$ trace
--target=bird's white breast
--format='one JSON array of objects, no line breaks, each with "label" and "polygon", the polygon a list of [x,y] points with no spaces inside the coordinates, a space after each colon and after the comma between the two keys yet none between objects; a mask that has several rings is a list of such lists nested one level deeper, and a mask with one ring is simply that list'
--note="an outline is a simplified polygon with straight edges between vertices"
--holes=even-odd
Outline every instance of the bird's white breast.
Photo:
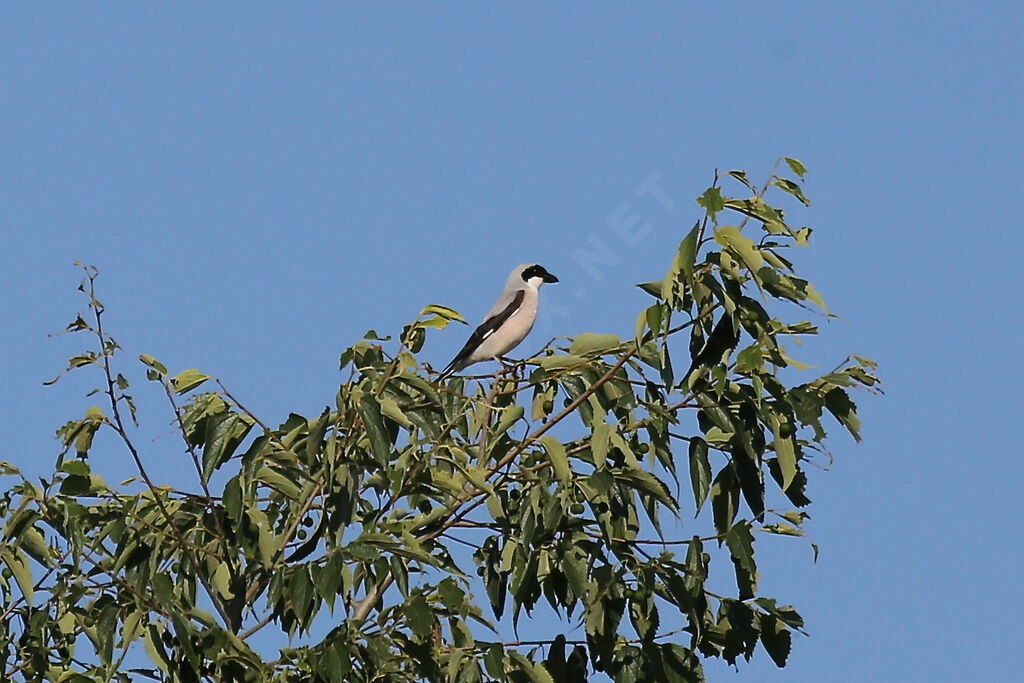
[{"label": "bird's white breast", "polygon": [[538,292],[533,287],[527,287],[524,291],[523,301],[519,309],[500,327],[485,339],[481,345],[470,356],[471,363],[502,356],[522,342],[531,330],[536,318],[538,303]]}]

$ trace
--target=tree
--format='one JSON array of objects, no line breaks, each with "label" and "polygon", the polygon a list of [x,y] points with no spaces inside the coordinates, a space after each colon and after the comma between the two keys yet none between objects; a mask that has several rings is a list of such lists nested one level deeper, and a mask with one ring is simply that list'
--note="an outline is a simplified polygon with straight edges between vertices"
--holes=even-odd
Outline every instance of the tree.
[{"label": "tree", "polygon": [[[371,332],[340,355],[344,379],[330,407],[314,417],[292,414],[275,427],[250,412],[221,382],[192,368],[173,373],[146,353],[137,369],[164,392],[196,484],[187,491],[151,479],[134,425],[136,410],[121,348],[103,326],[104,306],[96,299],[96,269],[87,266],[81,288],[89,307],[66,327],[93,340],[94,347],[69,359],[67,369],[97,371],[105,401],[56,431],[63,448],[51,477],[34,483],[3,462],[9,485],[0,499],[3,520],[0,640],[8,680],[327,681],[582,681],[599,671],[618,681],[701,681],[703,658],[750,659],[759,642],[781,668],[803,623],[797,611],[759,592],[754,538],[802,535],[809,502],[805,465],[828,457],[824,415],[829,414],[859,441],[857,413],[848,389],[878,390],[872,361],[853,355],[832,371],[793,386],[783,339],[818,333],[814,323],[776,318],[796,306],[829,315],[814,285],[796,275],[787,250],[807,244],[810,228],[794,229],[766,196],[807,205],[800,161],[784,159],[795,181],[774,170],[763,188],[755,188],[742,171],[723,174],[696,200],[705,214],[682,239],[664,279],[640,285],[653,299],[637,318],[635,338],[590,333],[546,347],[540,354],[482,378],[436,382],[436,373],[416,359],[428,332],[462,318],[449,307],[430,305],[394,341]],[[135,480],[111,487],[89,464],[94,437],[101,429],[112,432],[139,473]],[[559,632],[531,642],[507,634],[543,609],[581,627],[575,640]],[[707,588],[711,571],[724,572],[716,556],[730,557],[735,588],[722,595]],[[694,516],[710,504],[704,532],[682,534],[681,517]],[[740,189],[740,198],[724,194],[719,181]],[[140,642],[149,662],[128,651]]]}]

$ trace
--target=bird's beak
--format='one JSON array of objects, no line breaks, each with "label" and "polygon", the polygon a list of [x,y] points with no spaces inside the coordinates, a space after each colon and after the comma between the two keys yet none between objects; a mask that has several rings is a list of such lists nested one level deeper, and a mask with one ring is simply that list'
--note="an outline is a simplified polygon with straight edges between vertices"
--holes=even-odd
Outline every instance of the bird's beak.
[{"label": "bird's beak", "polygon": [[553,275],[545,272],[543,278],[543,282],[548,283],[558,283],[559,279]]}]

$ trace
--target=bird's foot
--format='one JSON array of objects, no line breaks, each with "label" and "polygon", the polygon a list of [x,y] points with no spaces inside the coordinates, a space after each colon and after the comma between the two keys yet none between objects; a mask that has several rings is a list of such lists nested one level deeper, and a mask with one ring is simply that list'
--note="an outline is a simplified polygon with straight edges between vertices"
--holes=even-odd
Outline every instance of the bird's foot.
[{"label": "bird's foot", "polygon": [[511,373],[513,377],[518,377],[519,362],[504,356],[499,356],[497,359],[502,366],[503,371]]}]

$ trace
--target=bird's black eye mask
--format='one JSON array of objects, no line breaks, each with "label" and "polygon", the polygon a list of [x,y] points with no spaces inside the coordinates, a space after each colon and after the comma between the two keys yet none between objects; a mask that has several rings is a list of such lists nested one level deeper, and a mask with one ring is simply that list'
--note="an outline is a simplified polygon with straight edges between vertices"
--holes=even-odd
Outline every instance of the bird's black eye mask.
[{"label": "bird's black eye mask", "polygon": [[522,274],[522,278],[524,282],[528,282],[532,278],[537,277],[541,278],[543,282],[550,283],[555,283],[559,280],[540,265],[532,265],[524,270]]}]

